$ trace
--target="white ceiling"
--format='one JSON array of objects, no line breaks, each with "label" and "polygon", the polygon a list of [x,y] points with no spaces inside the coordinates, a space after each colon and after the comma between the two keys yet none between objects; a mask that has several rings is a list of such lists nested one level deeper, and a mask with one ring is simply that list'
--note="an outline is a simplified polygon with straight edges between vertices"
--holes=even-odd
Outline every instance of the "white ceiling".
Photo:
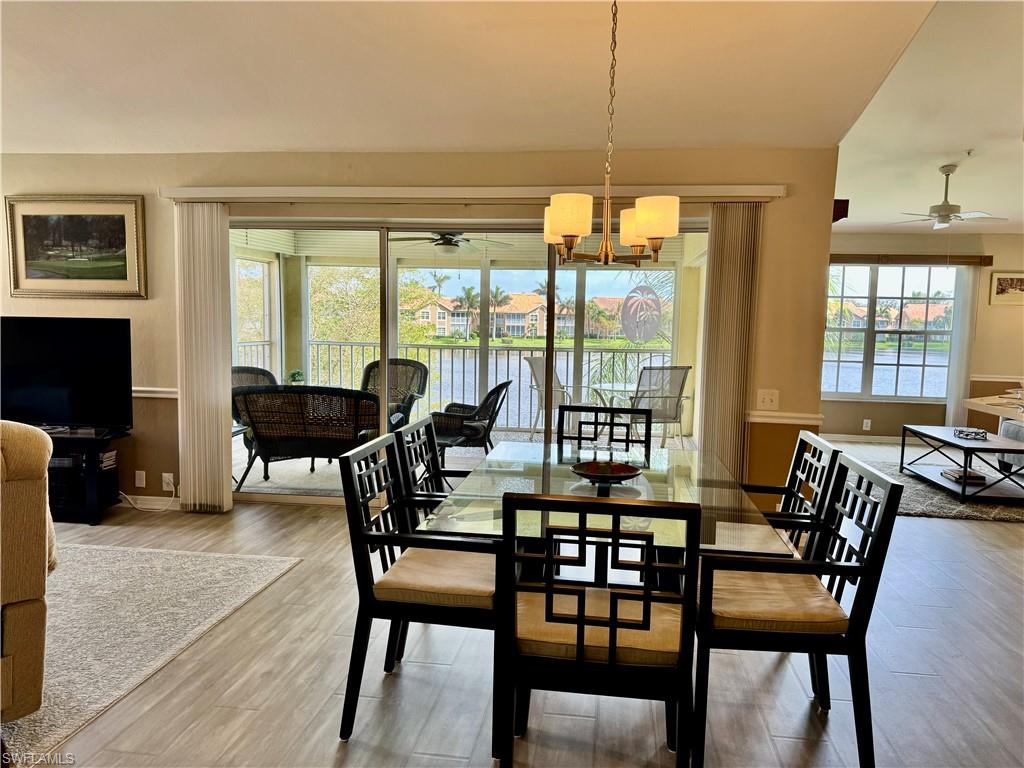
[{"label": "white ceiling", "polygon": [[[605,2],[402,3],[6,2],[2,5],[3,149],[7,152],[180,152],[299,150],[400,151],[584,149],[604,147],[609,12]],[[834,147],[854,122],[929,11],[932,2],[623,2],[620,11],[617,147],[634,148],[733,146]]]},{"label": "white ceiling", "polygon": [[1011,221],[954,225],[943,233],[1024,232],[1024,39],[1024,2],[939,2],[863,114],[840,145],[836,196],[850,199],[850,218],[833,226],[836,232],[930,232],[931,223],[892,225],[907,218],[899,212],[923,212],[942,199],[943,180],[937,169],[944,163],[961,163],[950,184],[950,200],[968,210],[982,210]]}]

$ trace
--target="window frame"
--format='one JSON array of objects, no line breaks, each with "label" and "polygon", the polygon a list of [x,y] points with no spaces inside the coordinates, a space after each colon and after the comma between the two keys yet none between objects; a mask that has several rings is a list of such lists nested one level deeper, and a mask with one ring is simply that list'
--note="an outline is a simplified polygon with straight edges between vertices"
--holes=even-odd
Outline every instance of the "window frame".
[{"label": "window frame", "polygon": [[[826,321],[822,338],[823,342],[829,333],[839,333],[840,344],[836,354],[837,375],[836,384],[838,391],[839,367],[842,362],[842,333],[852,332],[864,333],[863,356],[861,360],[861,387],[860,392],[820,391],[820,399],[834,402],[871,402],[921,404],[946,404],[948,397],[950,378],[954,371],[955,361],[951,356],[946,366],[927,365],[927,341],[931,336],[950,337],[951,352],[958,298],[954,285],[953,297],[939,299],[930,295],[933,268],[942,268],[946,265],[900,264],[861,264],[845,262],[828,266],[843,268],[843,277],[838,296],[833,294],[826,288]],[[897,336],[921,336],[925,339],[920,366],[912,363],[906,366],[921,369],[921,388],[923,392],[926,368],[946,368],[946,395],[941,397],[918,395],[872,395],[876,340],[878,334]],[[924,299],[925,304],[924,327],[920,329],[876,328],[876,319],[878,304],[878,280],[880,267],[902,268],[899,302],[901,316],[908,298],[905,294],[906,268],[924,267],[929,270]],[[845,291],[845,267],[864,267],[868,269],[867,311],[864,328],[828,326],[827,302],[837,298],[840,302],[840,313],[847,298]],[[928,308],[933,298],[951,302],[953,318],[949,329],[928,329]],[[902,344],[897,346],[897,362],[891,366],[899,373]],[[823,345],[822,366],[831,361],[826,359]],[[898,377],[893,389],[898,392]]]}]

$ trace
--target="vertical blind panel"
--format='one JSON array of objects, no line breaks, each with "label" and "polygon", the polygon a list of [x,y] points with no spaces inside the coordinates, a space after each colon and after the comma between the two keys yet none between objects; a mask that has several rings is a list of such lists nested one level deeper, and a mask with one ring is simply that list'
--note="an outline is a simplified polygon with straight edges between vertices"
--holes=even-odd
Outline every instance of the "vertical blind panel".
[{"label": "vertical blind panel", "polygon": [[744,416],[746,405],[750,364],[749,360],[756,291],[756,278],[762,210],[762,203],[747,202],[743,203],[712,203],[710,219],[703,348],[700,445],[702,449],[714,453],[737,478],[742,477],[744,453]]},{"label": "vertical blind panel", "polygon": [[178,203],[175,207],[178,322],[178,353],[180,494],[182,510],[203,512],[221,512],[231,509],[230,382],[231,351],[230,328],[230,282],[227,207],[219,203]]}]

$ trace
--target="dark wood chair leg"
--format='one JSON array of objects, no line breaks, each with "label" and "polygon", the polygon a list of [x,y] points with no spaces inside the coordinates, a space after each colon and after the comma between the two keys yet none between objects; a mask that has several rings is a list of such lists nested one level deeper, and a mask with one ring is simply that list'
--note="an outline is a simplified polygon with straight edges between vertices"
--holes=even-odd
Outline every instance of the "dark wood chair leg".
[{"label": "dark wood chair leg", "polygon": [[348,741],[352,733],[359,695],[359,691],[368,648],[372,623],[372,615],[360,610],[357,614],[356,624],[351,654],[339,736],[342,741]]},{"label": "dark wood chair leg", "polygon": [[516,737],[521,737],[525,735],[528,727],[529,712],[530,708],[531,692],[531,688],[517,686],[515,692],[514,731],[513,735]]},{"label": "dark wood chair leg", "polygon": [[817,669],[815,659],[815,654],[809,652],[808,657],[809,673],[812,692],[814,698],[817,698],[818,694],[818,688]]},{"label": "dark wood chair leg", "polygon": [[848,658],[859,761],[861,768],[874,768],[875,763],[874,754],[867,658],[865,646],[861,645],[850,648]]},{"label": "dark wood chair leg", "polygon": [[502,649],[497,646],[497,637],[493,663],[492,694],[492,757],[498,760],[501,768],[512,768],[514,755],[514,727],[513,716],[515,704],[515,687],[507,663],[499,660]]},{"label": "dark wood chair leg", "polygon": [[401,662],[404,656],[409,626],[409,621],[403,621],[397,647],[396,658],[396,662]]},{"label": "dark wood chair leg", "polygon": [[816,653],[811,655],[811,659],[812,667],[815,671],[814,681],[816,682],[816,688],[815,693],[819,708],[826,713],[831,709],[827,654],[823,653]]},{"label": "dark wood chair leg", "polygon": [[239,492],[241,489],[249,473],[255,462],[256,458],[255,454],[250,454],[248,462],[244,472],[243,473],[235,488],[235,492]]},{"label": "dark wood chair leg", "polygon": [[398,646],[400,641],[402,625],[403,621],[396,619],[392,619],[390,626],[383,669],[386,674],[391,674],[394,670],[397,657]]},{"label": "dark wood chair leg", "polygon": [[692,721],[693,730],[691,764],[693,768],[702,768],[704,761],[705,741],[707,725],[707,713],[708,691],[710,659],[710,648],[698,642],[694,700],[694,715]]},{"label": "dark wood chair leg", "polygon": [[667,744],[668,750],[674,753],[678,750],[678,702],[673,700],[665,700],[665,709]]}]

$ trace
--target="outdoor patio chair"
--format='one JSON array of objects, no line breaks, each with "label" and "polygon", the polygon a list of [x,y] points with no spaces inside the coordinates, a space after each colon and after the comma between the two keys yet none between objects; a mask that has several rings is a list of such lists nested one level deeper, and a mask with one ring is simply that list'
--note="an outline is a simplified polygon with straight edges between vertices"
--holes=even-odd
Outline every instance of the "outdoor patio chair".
[{"label": "outdoor patio chair", "polygon": [[274,385],[241,387],[232,390],[233,407],[239,415],[240,423],[247,427],[247,436],[253,446],[244,472],[234,490],[240,491],[256,459],[261,458],[264,467],[263,480],[269,480],[269,466],[271,462],[300,458],[335,458],[376,436],[379,430],[377,396],[362,391],[328,387]]},{"label": "outdoor patio chair", "polygon": [[[388,412],[392,430],[409,422],[415,402],[425,395],[429,379],[429,371],[426,365],[416,360],[401,358],[390,358],[388,362]],[[369,363],[364,369],[359,389],[380,396],[380,361],[376,360]]]},{"label": "outdoor patio chair", "polygon": [[505,381],[492,388],[479,405],[451,403],[441,412],[435,412],[431,414],[437,437],[437,444],[441,459],[441,465],[444,466],[445,452],[449,447],[482,447],[486,455],[493,446],[491,439],[491,433],[512,381]]},{"label": "outdoor patio chair", "polygon": [[[277,385],[277,380],[272,372],[263,368],[251,366],[231,366],[231,381],[232,393],[237,387],[254,386]],[[233,426],[231,434],[232,440],[240,433],[243,437],[243,443],[247,451],[247,461],[252,458],[253,450],[252,440],[247,430],[241,432]],[[240,419],[232,397],[232,416],[234,425],[241,425]]]},{"label": "outdoor patio chair", "polygon": [[685,385],[692,366],[646,366],[641,369],[635,393],[630,399],[630,406],[634,408],[650,409],[652,414],[652,424],[662,424],[662,435],[661,446],[665,447],[670,426],[674,425],[679,428],[682,413]]}]

